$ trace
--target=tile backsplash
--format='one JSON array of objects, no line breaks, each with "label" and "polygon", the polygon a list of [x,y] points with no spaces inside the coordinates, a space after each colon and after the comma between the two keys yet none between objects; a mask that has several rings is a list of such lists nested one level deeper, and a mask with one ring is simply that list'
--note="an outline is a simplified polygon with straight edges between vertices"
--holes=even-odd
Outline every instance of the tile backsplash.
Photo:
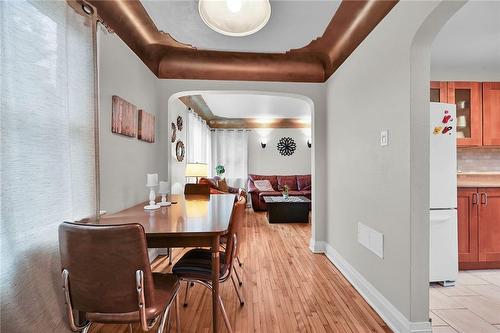
[{"label": "tile backsplash", "polygon": [[482,172],[491,171],[500,172],[500,148],[470,149],[463,149],[459,148],[457,152],[457,163],[458,171],[465,172]]}]

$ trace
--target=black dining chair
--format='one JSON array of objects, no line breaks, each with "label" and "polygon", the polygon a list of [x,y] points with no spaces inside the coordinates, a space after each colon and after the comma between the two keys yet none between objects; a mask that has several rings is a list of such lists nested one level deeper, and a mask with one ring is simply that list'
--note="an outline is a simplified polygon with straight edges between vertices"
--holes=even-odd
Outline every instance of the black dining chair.
[{"label": "black dining chair", "polygon": [[[178,276],[181,280],[186,281],[186,290],[184,306],[187,306],[187,300],[189,287],[191,283],[198,283],[211,290],[212,270],[212,252],[208,249],[197,248],[191,250],[184,254],[178,262],[174,264],[172,272]],[[238,200],[234,202],[227,235],[227,242],[225,251],[221,252],[219,257],[220,263],[220,283],[226,282],[230,277],[237,292],[237,295],[241,305],[244,305],[244,299],[237,287],[232,273],[233,269],[233,263],[236,253],[238,241],[238,235],[245,213],[246,201],[246,197],[238,197]],[[219,297],[219,304],[227,329],[232,332],[231,326],[221,298]]]},{"label": "black dining chair", "polygon": [[[158,333],[163,333],[167,324],[172,303],[176,302],[176,315],[177,331],[180,332],[180,322],[178,300],[179,278],[172,274],[152,273],[148,256],[146,239],[143,227],[138,224],[108,225],[98,225],[64,222],[59,227],[59,245],[62,274],[62,281],[67,317],[71,330],[76,331],[87,332],[93,323],[129,324],[129,329],[132,330],[132,323],[139,323],[143,331],[150,331],[159,320]],[[77,324],[73,314],[76,311],[83,315],[83,324]]]}]

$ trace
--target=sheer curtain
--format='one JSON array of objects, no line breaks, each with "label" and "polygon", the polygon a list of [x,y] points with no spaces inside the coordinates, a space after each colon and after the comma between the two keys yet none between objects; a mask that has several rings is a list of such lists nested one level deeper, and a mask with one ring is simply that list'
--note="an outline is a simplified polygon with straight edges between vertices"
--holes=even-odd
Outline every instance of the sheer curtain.
[{"label": "sheer curtain", "polygon": [[57,227],[62,221],[91,216],[95,211],[95,190],[93,73],[92,37],[89,19],[78,14],[64,1],[0,1],[1,57],[0,85],[1,97],[1,152],[0,159],[1,171],[1,314],[2,318],[0,332],[61,332],[68,331],[63,309]]},{"label": "sheer curtain", "polygon": [[209,172],[212,169],[211,164],[211,133],[210,129],[204,120],[193,111],[188,112],[187,131],[187,145],[186,150],[188,163],[208,163]]},{"label": "sheer curtain", "polygon": [[225,168],[225,175],[228,185],[235,187],[239,187],[246,188],[246,183],[248,175],[248,132],[245,130],[229,129],[231,130],[215,130],[212,134],[212,164],[214,167],[219,164],[223,165]]}]

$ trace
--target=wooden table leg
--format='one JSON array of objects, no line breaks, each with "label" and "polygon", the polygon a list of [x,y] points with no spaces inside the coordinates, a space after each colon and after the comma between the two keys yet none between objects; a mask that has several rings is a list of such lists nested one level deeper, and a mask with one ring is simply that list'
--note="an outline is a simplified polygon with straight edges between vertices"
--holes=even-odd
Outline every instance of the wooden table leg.
[{"label": "wooden table leg", "polygon": [[220,238],[221,237],[217,236],[212,239],[212,245],[211,249],[212,255],[212,306],[213,316],[212,321],[213,325],[213,331],[214,333],[218,332],[218,325],[219,289],[220,265],[219,252],[220,242]]}]

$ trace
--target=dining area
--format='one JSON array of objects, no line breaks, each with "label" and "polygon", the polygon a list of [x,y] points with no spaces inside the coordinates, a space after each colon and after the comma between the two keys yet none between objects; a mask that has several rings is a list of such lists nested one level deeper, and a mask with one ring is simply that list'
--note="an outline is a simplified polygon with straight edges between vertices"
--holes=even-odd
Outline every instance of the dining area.
[{"label": "dining area", "polygon": [[[181,194],[169,196],[170,205],[151,210],[145,209],[143,203],[109,215],[105,214],[96,219],[86,219],[76,222],[63,222],[59,227],[59,246],[61,262],[61,282],[63,287],[66,315],[69,326],[75,332],[95,332],[92,327],[98,325],[105,333],[107,324],[119,324],[122,328],[127,326],[130,333],[138,326],[142,331],[167,332],[174,327],[177,332],[181,332],[180,301],[181,296],[184,307],[188,306],[189,291],[196,283],[208,289],[211,295],[211,331],[219,332],[221,318],[228,333],[233,331],[220,294],[220,285],[231,279],[241,307],[243,303],[241,274],[236,272],[241,266],[236,263],[242,227],[245,222],[246,192],[242,189],[236,194],[219,194],[215,195]],[[168,249],[168,258],[163,258],[166,265],[170,266],[169,273],[152,272],[147,249]],[[172,249],[180,249],[184,253],[171,264]]]}]

